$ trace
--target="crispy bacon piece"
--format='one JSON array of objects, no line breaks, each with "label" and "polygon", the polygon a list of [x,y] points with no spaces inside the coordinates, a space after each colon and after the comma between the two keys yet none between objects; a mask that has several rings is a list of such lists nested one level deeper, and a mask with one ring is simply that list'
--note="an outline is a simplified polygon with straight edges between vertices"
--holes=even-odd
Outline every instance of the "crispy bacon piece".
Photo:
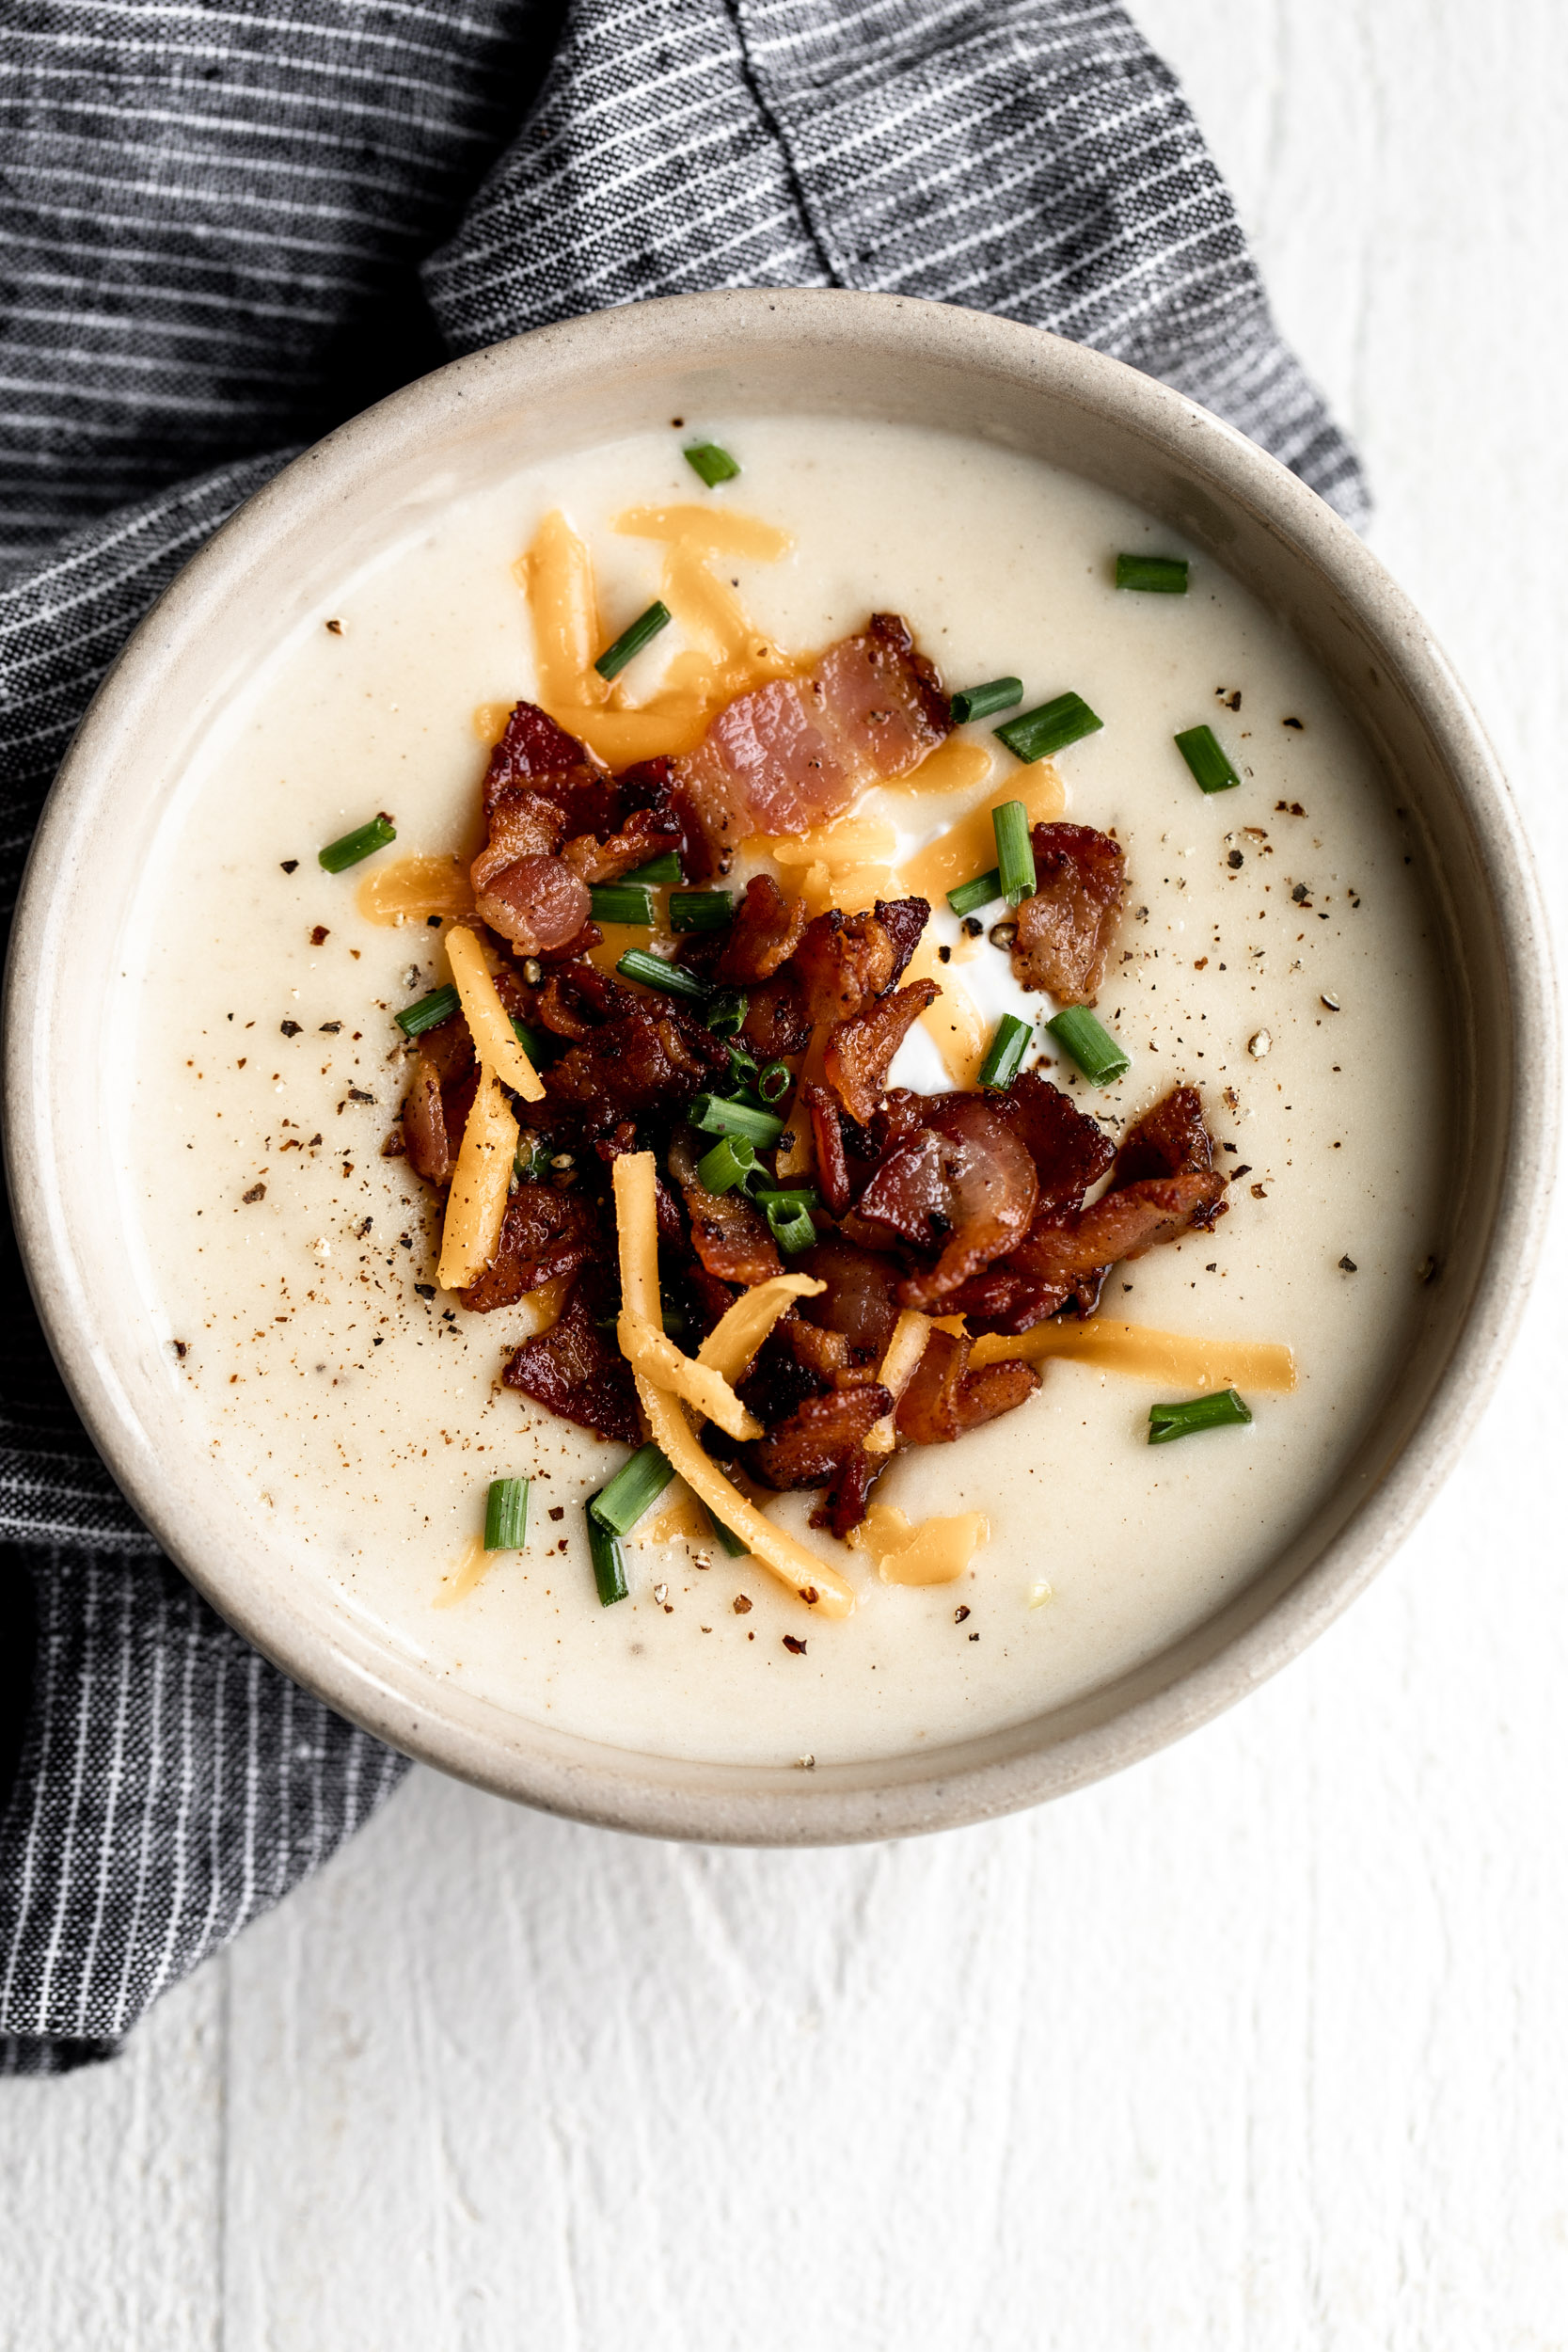
[{"label": "crispy bacon piece", "polygon": [[854,1015],[891,986],[898,952],[889,932],[873,913],[846,917],[833,909],[816,918],[807,928],[791,961],[801,985],[804,1012],[813,1025],[837,1022]]},{"label": "crispy bacon piece", "polygon": [[435,1065],[423,1053],[416,1060],[412,1083],[405,1097],[402,1115],[405,1154],[418,1175],[439,1188],[450,1182],[454,1158],[446,1127],[441,1089]]},{"label": "crispy bacon piece", "polygon": [[[665,1180],[656,1169],[655,1186],[657,1236],[660,1243],[678,1248],[685,1240],[685,1230],[675,1199]],[[608,1168],[621,1155],[642,1150],[634,1121],[625,1120],[618,1123],[610,1135],[594,1141],[594,1153]]]},{"label": "crispy bacon piece", "polygon": [[681,831],[677,818],[650,810],[638,810],[629,815],[621,829],[604,840],[586,833],[568,840],[561,855],[590,884],[613,882],[681,843]]},{"label": "crispy bacon piece", "polygon": [[748,882],[743,900],[725,937],[715,975],[721,983],[745,985],[766,981],[794,954],[807,927],[808,914],[800,898],[786,898],[772,877],[758,874]]},{"label": "crispy bacon piece", "polygon": [[871,1454],[862,1446],[846,1452],[820,1504],[810,1514],[813,1527],[826,1527],[837,1539],[844,1540],[865,1518],[871,1488],[893,1457],[891,1453]]},{"label": "crispy bacon piece", "polygon": [[1011,958],[1014,976],[1024,989],[1049,992],[1063,1005],[1093,1004],[1101,981],[1119,909],[1126,859],[1118,842],[1092,828],[1064,823],[1036,825],[1032,834],[1037,873],[1037,894],[1020,903]]},{"label": "crispy bacon piece", "polygon": [[811,1040],[811,1025],[805,1017],[802,990],[792,968],[784,968],[773,977],[748,989],[748,1009],[741,1035],[760,1061],[803,1052]]},{"label": "crispy bacon piece", "polygon": [[825,1291],[800,1302],[800,1316],[845,1337],[856,1361],[879,1363],[894,1332],[899,1311],[897,1295],[898,1271],[886,1257],[860,1248],[835,1235],[827,1235],[797,1262],[800,1269],[824,1283]]},{"label": "crispy bacon piece", "polygon": [[557,855],[562,822],[550,803],[533,793],[522,793],[500,802],[490,819],[490,840],[472,864],[470,874],[479,916],[519,952],[531,955],[562,947],[589,922],[591,904],[587,882]]},{"label": "crispy bacon piece", "polygon": [[927,1311],[985,1267],[1015,1248],[1028,1231],[1038,1195],[1035,1167],[1024,1145],[987,1103],[974,1095],[956,1094],[935,1098],[927,1107],[925,1124],[897,1144],[872,1177],[858,1201],[858,1219],[881,1223],[919,1249],[942,1248],[936,1266],[906,1277],[899,1293],[903,1304]]},{"label": "crispy bacon piece", "polygon": [[[1213,1140],[1206,1126],[1201,1101],[1196,1088],[1178,1087],[1144,1115],[1125,1136],[1117,1154],[1113,1189],[1122,1189],[1140,1181],[1159,1177],[1212,1172],[1213,1166]],[[1227,1212],[1227,1205],[1217,1193],[1212,1202],[1194,1212],[1192,1224],[1206,1230]]]},{"label": "crispy bacon piece", "polygon": [[810,676],[777,680],[738,698],[716,717],[697,751],[673,763],[670,788],[688,802],[703,829],[712,863],[725,871],[736,846],[751,835],[798,836],[846,810],[870,785],[897,778],[914,769],[951,731],[952,718],[935,669],[914,651],[911,634],[897,615],[876,614],[865,630],[830,646]]},{"label": "crispy bacon piece", "polygon": [[1032,1367],[1021,1361],[1001,1362],[974,1371],[969,1370],[970,1339],[933,1330],[913,1376],[897,1406],[895,1422],[898,1438],[911,1444],[946,1443],[1020,1406],[1039,1386],[1039,1376]]},{"label": "crispy bacon piece", "polygon": [[1111,1168],[1116,1149],[1097,1122],[1080,1111],[1068,1095],[1036,1071],[1022,1072],[1007,1089],[990,1098],[992,1109],[1022,1140],[1035,1163],[1039,1185],[1036,1220],[1081,1209],[1085,1194]]},{"label": "crispy bacon piece", "polygon": [[747,1465],[761,1482],[778,1490],[817,1486],[835,1474],[847,1453],[863,1448],[863,1440],[877,1422],[894,1408],[891,1392],[874,1381],[805,1399],[784,1419],[746,1450]]},{"label": "crispy bacon piece", "polygon": [[825,1089],[810,1081],[800,1087],[798,1101],[810,1117],[817,1168],[818,1187],[830,1215],[841,1217],[849,1207],[851,1193],[849,1171],[839,1109]]},{"label": "crispy bacon piece", "polygon": [[683,1189],[690,1223],[692,1247],[705,1270],[722,1280],[750,1287],[784,1271],[783,1263],[763,1213],[738,1191],[712,1194],[694,1182]]},{"label": "crispy bacon piece", "polygon": [[587,1282],[579,1275],[560,1318],[547,1331],[526,1340],[514,1353],[503,1373],[503,1383],[581,1427],[626,1445],[638,1445],[642,1436],[630,1368],[597,1326]]},{"label": "crispy bacon piece", "polygon": [[873,913],[887,933],[894,947],[895,961],[887,986],[895,986],[901,977],[927,927],[930,914],[929,901],[918,896],[892,901],[875,900]]},{"label": "crispy bacon piece", "polygon": [[701,1154],[694,1133],[684,1127],[675,1135],[669,1152],[670,1173],[682,1191],[691,1229],[691,1246],[705,1272],[722,1281],[748,1287],[784,1272],[783,1263],[763,1213],[739,1191],[712,1194],[702,1184],[696,1172]]},{"label": "crispy bacon piece", "polygon": [[595,1028],[542,1073],[547,1095],[557,1103],[576,1104],[602,1118],[663,1107],[673,1109],[691,1099],[728,1060],[723,1045],[704,1027],[673,1011],[640,1001]]},{"label": "crispy bacon piece", "polygon": [[558,815],[557,837],[585,834],[607,836],[617,829],[626,797],[620,785],[590,751],[536,705],[521,701],[511,710],[505,730],[492,751],[483,786],[483,813],[491,823],[505,805],[531,794],[549,803]]},{"label": "crispy bacon piece", "polygon": [[824,1057],[825,1074],[851,1117],[863,1127],[870,1120],[884,1091],[890,1066],[911,1027],[942,993],[935,980],[923,979],[877,1000],[833,1026],[827,1040]]},{"label": "crispy bacon piece", "polygon": [[483,1313],[509,1305],[550,1280],[576,1270],[608,1248],[592,1205],[579,1195],[532,1182],[519,1185],[509,1200],[493,1259],[475,1282],[459,1295],[464,1308]]},{"label": "crispy bacon piece", "polygon": [[852,1385],[848,1341],[842,1332],[825,1328],[803,1318],[791,1309],[775,1327],[780,1341],[824,1388]]},{"label": "crispy bacon piece", "polygon": [[673,830],[687,881],[693,883],[705,880],[713,869],[705,834],[673,759],[661,755],[623,771],[615,781],[627,812],[646,808]]},{"label": "crispy bacon piece", "polygon": [[1173,1177],[1145,1180],[1108,1193],[1087,1209],[1059,1221],[1039,1221],[1009,1257],[955,1293],[951,1302],[978,1329],[1016,1333],[1027,1329],[1075,1300],[1081,1314],[1094,1311],[1104,1277],[1112,1264],[1131,1260],[1201,1222],[1218,1200],[1225,1180],[1212,1172],[1196,1171]]}]

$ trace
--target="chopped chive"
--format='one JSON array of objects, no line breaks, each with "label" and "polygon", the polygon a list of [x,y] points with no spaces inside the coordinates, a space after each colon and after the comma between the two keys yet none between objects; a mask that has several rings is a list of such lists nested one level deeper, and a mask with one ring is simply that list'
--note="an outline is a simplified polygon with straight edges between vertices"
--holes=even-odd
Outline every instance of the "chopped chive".
[{"label": "chopped chive", "polygon": [[509,1016],[514,1033],[519,1045],[531,1063],[537,1066],[546,1049],[547,1041],[517,1019]]},{"label": "chopped chive", "polygon": [[1069,1007],[1046,1023],[1047,1029],[1066,1050],[1091,1084],[1104,1086],[1118,1078],[1131,1067],[1129,1057],[1086,1007]]},{"label": "chopped chive", "polygon": [[710,993],[707,986],[694,974],[646,950],[635,948],[626,951],[617,961],[616,972],[622,977],[692,1001],[702,1001]]},{"label": "chopped chive", "polygon": [[686,447],[683,453],[688,462],[706,485],[712,487],[738,476],[742,469],[728,452],[714,443],[702,443]]},{"label": "chopped chive", "polygon": [[722,1193],[743,1185],[757,1170],[754,1146],[742,1135],[726,1135],[698,1162],[696,1171],[699,1182],[710,1193]]},{"label": "chopped chive", "polygon": [[1052,755],[1102,727],[1103,723],[1076,692],[1069,691],[992,731],[1022,763],[1029,764]]},{"label": "chopped chive", "polygon": [[791,1086],[791,1073],[786,1064],[776,1059],[763,1068],[756,1080],[756,1089],[765,1104],[771,1104],[783,1099]]},{"label": "chopped chive", "polygon": [[946,894],[949,908],[957,915],[964,915],[1002,897],[1001,870],[993,868],[986,873],[958,886]]},{"label": "chopped chive", "polygon": [[1022,698],[1022,682],[1015,677],[1001,677],[955,693],[950,699],[950,711],[955,723],[963,723],[980,719],[1015,707]]},{"label": "chopped chive", "polygon": [[1206,723],[1175,735],[1175,743],[1199,787],[1208,795],[1238,787],[1242,779],[1211,728]]},{"label": "chopped chive", "polygon": [[977,1085],[988,1089],[1004,1090],[1009,1087],[1018,1072],[1032,1033],[1032,1025],[1010,1014],[1004,1014],[1000,1020],[978,1073]]},{"label": "chopped chive", "polygon": [[739,1034],[747,1018],[749,1001],[745,993],[737,989],[722,988],[714,992],[705,1015],[705,1024],[716,1036],[732,1037]]},{"label": "chopped chive", "polygon": [[721,1521],[705,1503],[704,1509],[713,1534],[726,1553],[733,1558],[749,1555],[751,1547]]},{"label": "chopped chive", "polygon": [[394,1019],[406,1037],[412,1039],[443,1023],[459,1009],[460,998],[455,986],[447,985],[436,989],[395,1014]]},{"label": "chopped chive", "polygon": [[595,922],[640,926],[652,929],[655,914],[648,886],[624,882],[616,884],[590,885],[591,915]]},{"label": "chopped chive", "polygon": [[661,887],[678,883],[684,879],[679,854],[672,850],[660,854],[624,877],[623,881],[627,883]]},{"label": "chopped chive", "polygon": [[642,1445],[589,1504],[590,1511],[619,1535],[628,1534],[673,1478],[673,1470],[658,1447],[650,1440]]},{"label": "chopped chive", "polygon": [[671,622],[672,614],[662,601],[656,600],[604,651],[594,663],[595,671],[607,680],[612,679]]},{"label": "chopped chive", "polygon": [[734,895],[724,890],[673,892],[669,903],[671,929],[676,932],[704,932],[724,928],[732,921],[734,913]]},{"label": "chopped chive", "polygon": [[815,1187],[787,1188],[758,1187],[752,1198],[770,1216],[787,1216],[816,1210],[821,1206],[820,1198]]},{"label": "chopped chive", "polygon": [[745,1046],[730,1041],[726,1045],[730,1074],[736,1086],[740,1089],[754,1088],[758,1073],[754,1057]]},{"label": "chopped chive", "polygon": [[397,837],[395,824],[387,812],[381,812],[368,823],[328,844],[318,852],[318,864],[327,872],[336,874],[359,862],[393,842]]},{"label": "chopped chive", "polygon": [[993,831],[998,851],[998,870],[1004,897],[1008,906],[1016,908],[1022,898],[1036,895],[1037,876],[1031,834],[1024,803],[1015,801],[992,809]]},{"label": "chopped chive", "polygon": [[1187,593],[1189,566],[1187,559],[1118,553],[1116,560],[1116,585],[1118,590],[1180,595]]},{"label": "chopped chive", "polygon": [[486,1551],[520,1549],[525,1545],[530,1481],[525,1477],[513,1477],[492,1481],[488,1488],[484,1529],[483,1547]]},{"label": "chopped chive", "polygon": [[590,1551],[600,1605],[609,1606],[627,1597],[628,1590],[620,1541],[614,1532],[598,1517],[595,1506],[599,1497],[591,1498],[585,1508]]},{"label": "chopped chive", "polygon": [[695,1096],[688,1109],[689,1122],[701,1131],[720,1136],[741,1136],[757,1148],[768,1149],[776,1144],[784,1130],[784,1120],[768,1111],[754,1109],[743,1103],[729,1101],[708,1092]]},{"label": "chopped chive", "polygon": [[521,1183],[543,1183],[547,1181],[550,1171],[551,1155],[547,1148],[534,1139],[531,1138],[520,1145],[515,1153],[514,1165],[515,1172]]},{"label": "chopped chive", "polygon": [[815,1224],[809,1212],[801,1208],[787,1216],[775,1211],[768,1211],[769,1228],[778,1246],[788,1254],[798,1254],[813,1246],[816,1238]]},{"label": "chopped chive", "polygon": [[1251,1423],[1254,1416],[1234,1388],[1180,1403],[1150,1406],[1149,1413],[1149,1444],[1167,1442],[1210,1428]]}]

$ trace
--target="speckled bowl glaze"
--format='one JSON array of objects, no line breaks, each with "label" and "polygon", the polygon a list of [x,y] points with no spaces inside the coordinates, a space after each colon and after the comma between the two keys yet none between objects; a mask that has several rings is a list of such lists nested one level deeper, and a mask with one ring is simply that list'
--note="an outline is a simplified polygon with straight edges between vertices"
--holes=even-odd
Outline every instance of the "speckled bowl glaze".
[{"label": "speckled bowl glaze", "polygon": [[[467,358],[397,394],[309,451],[247,503],[191,563],[136,632],[97,696],[55,783],[32,857],[8,970],[6,1101],[9,1176],[27,1270],[55,1353],[84,1420],[126,1494],[190,1579],[230,1622],[288,1673],[397,1747],[505,1795],[596,1822],[673,1837],[790,1844],[899,1836],[993,1816],[1068,1790],[1144,1756],[1243,1696],[1297,1652],[1359,1592],[1427,1505],[1490,1390],[1524,1300],[1544,1220],[1555,1133],[1555,1011],[1544,925],[1527,849],[1487,739],[1419,616],[1351,530],[1272,457],[1171,390],[1081,346],[971,311],[863,294],[734,292],[612,310]],[[264,1575],[254,1534],[163,1424],[157,1343],[122,1279],[112,1134],[92,1082],[103,1051],[97,1020],[135,891],[141,848],[195,735],[245,669],[259,614],[282,627],[390,527],[406,502],[457,494],[494,472],[609,438],[683,412],[836,412],[940,426],[1037,453],[1132,498],[1207,550],[1299,631],[1380,752],[1420,828],[1449,980],[1459,1108],[1449,1246],[1420,1340],[1363,1439],[1335,1504],[1229,1604],[1164,1653],[1069,1707],[944,1751],[813,1772],[663,1761],[551,1732],[432,1679],[325,1596]]]}]

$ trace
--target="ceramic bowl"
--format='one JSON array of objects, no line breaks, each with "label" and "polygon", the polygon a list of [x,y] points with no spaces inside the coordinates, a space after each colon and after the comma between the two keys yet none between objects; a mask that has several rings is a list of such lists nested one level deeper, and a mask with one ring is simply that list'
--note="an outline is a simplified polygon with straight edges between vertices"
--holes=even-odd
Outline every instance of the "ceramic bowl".
[{"label": "ceramic bowl", "polygon": [[[1239,1699],[1302,1648],[1361,1589],[1427,1505],[1491,1387],[1526,1293],[1543,1220],[1554,1133],[1555,1025],[1545,932],[1527,851],[1486,738],[1420,617],[1350,529],[1272,457],[1171,390],[1084,347],[968,310],[854,293],[729,292],[613,310],[496,346],[430,375],[330,436],[249,501],[182,574],[134,636],[97,696],[55,786],[27,875],[8,970],[6,1104],[11,1184],[26,1265],[51,1342],[83,1417],[121,1486],[173,1558],[227,1619],[289,1674],[395,1746],[504,1794],[601,1823],[677,1837],[800,1844],[907,1835],[991,1816],[1069,1789],[1148,1754]],[[158,1343],[123,1280],[111,1131],[91,1077],[103,1056],[101,1017],[147,844],[188,745],[251,659],[258,629],[289,622],[374,543],[401,501],[466,491],[500,472],[677,414],[791,410],[879,416],[960,431],[1040,455],[1130,497],[1210,553],[1300,632],[1380,753],[1419,824],[1449,979],[1458,1115],[1444,1279],[1428,1293],[1424,1332],[1363,1438],[1333,1505],[1229,1603],[1168,1650],[1069,1707],[939,1753],[800,1772],[662,1761],[546,1731],[433,1678],[305,1580],[280,1580],[214,1480],[169,1431]]]}]

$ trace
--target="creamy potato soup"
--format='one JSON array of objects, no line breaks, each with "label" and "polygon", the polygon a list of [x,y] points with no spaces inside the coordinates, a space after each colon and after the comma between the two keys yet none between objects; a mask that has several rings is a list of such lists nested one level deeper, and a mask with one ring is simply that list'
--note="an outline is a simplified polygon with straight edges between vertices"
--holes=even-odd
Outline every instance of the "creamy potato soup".
[{"label": "creamy potato soup", "polygon": [[[259,661],[179,781],[144,889],[123,984],[135,1038],[125,1130],[136,1283],[168,1366],[169,1404],[288,1574],[325,1586],[399,1653],[516,1714],[625,1749],[752,1764],[844,1761],[916,1751],[1027,1720],[1146,1661],[1239,1592],[1324,1505],[1406,1347],[1436,1244],[1446,1113],[1443,1014],[1431,930],[1397,797],[1301,647],[1213,564],[1119,499],[1024,457],[958,437],[855,421],[692,418],[525,472],[461,503],[394,519],[386,548]],[[1038,1392],[957,1439],[892,1453],[857,1545],[809,1524],[819,1492],[745,1490],[847,1591],[853,1608],[830,1618],[751,1555],[727,1552],[682,1481],[669,1483],[621,1542],[627,1597],[600,1603],[583,1510],[629,1454],[501,1382],[502,1368],[553,1310],[531,1295],[485,1314],[441,1287],[442,1202],[406,1156],[388,1156],[419,1054],[393,1015],[452,979],[489,751],[519,699],[537,699],[612,769],[696,747],[724,698],[811,666],[877,613],[898,615],[946,693],[1011,675],[1023,693],[833,813],[800,848],[783,825],[734,824],[734,867],[695,886],[734,890],[766,873],[816,912],[928,895],[934,913],[905,976],[942,990],[900,1043],[887,1083],[926,1095],[973,1087],[1004,1014],[1027,1025],[1025,1056],[1115,1142],[1177,1086],[1197,1090],[1227,1210],[1112,1268],[1094,1317],[1067,1313],[979,1343],[974,1359],[1035,1364]],[[1131,1066],[1095,1085],[1045,1025],[1058,1004],[1018,984],[1004,900],[955,915],[944,894],[998,861],[990,809],[1013,798],[1030,824],[1058,820],[1115,837],[1127,864],[1093,1015]],[[1021,764],[992,730],[1070,693],[1102,723],[1049,759]],[[601,646],[659,598],[674,616],[603,689],[569,637],[595,611]],[[1152,1444],[1150,1409],[1234,1387],[1252,1418]],[[508,1477],[531,1481],[523,1548],[483,1549],[487,1489]],[[1117,555],[1191,558],[1185,595],[1117,587]],[[1206,793],[1174,738],[1208,727],[1241,782]],[[396,841],[337,874],[317,854],[382,812]],[[632,947],[671,952],[664,889],[653,930],[606,928],[599,970]],[[709,487],[682,453],[699,439],[731,452],[739,474]],[[896,1534],[957,1521],[926,1559],[900,1564]]]}]

